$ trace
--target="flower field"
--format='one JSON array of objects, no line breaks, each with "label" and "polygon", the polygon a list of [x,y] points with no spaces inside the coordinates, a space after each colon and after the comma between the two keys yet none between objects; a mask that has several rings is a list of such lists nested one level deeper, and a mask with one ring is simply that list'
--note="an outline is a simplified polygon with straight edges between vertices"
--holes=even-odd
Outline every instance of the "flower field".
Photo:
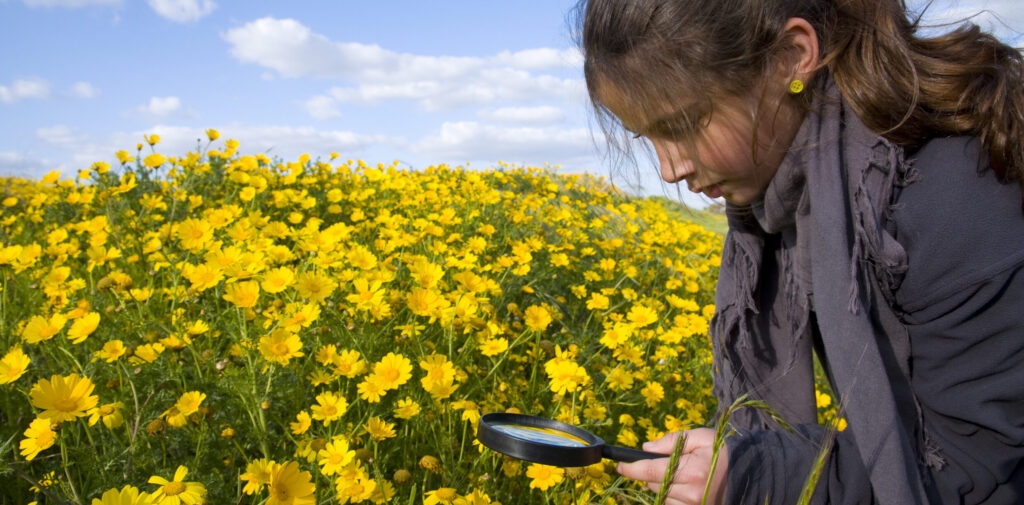
[{"label": "flower field", "polygon": [[629,197],[597,179],[515,166],[483,171],[440,165],[417,171],[341,159],[285,161],[238,153],[238,143],[212,130],[197,152],[166,158],[153,135],[134,152],[119,151],[120,168],[102,162],[71,176],[52,173],[39,181],[3,180],[0,231],[0,503],[154,504],[303,503],[547,504],[616,502],[636,498],[636,486],[620,481],[611,462],[567,470],[508,459],[475,443],[476,423],[485,412],[506,411],[546,416],[580,425],[611,443],[632,447],[670,431],[701,425],[714,413],[707,328],[711,314],[722,236],[677,218],[667,201]]}]

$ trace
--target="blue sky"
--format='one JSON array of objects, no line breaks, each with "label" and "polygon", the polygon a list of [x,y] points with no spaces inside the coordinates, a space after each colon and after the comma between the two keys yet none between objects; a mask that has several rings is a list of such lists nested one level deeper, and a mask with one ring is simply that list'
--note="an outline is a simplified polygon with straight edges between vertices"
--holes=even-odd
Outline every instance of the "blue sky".
[{"label": "blue sky", "polygon": [[[499,160],[537,166],[547,162],[566,171],[609,175],[590,132],[579,57],[572,48],[567,15],[575,0],[462,1],[234,0],[0,0],[0,175],[37,177],[58,168],[66,178],[95,161],[113,161],[117,149],[133,150],[144,134],[160,134],[159,151],[170,156],[196,149],[196,141],[208,127],[240,141],[243,154],[266,152],[292,161],[303,153],[326,159],[331,152],[372,163],[398,161],[417,168],[440,163],[488,168]],[[942,0],[934,2],[929,20],[944,21],[990,9],[978,20],[1009,40],[1022,41],[1014,32],[1024,32],[1024,3],[1019,0]],[[641,182],[651,193],[663,193],[652,167]],[[1006,24],[993,23],[993,13]]]}]

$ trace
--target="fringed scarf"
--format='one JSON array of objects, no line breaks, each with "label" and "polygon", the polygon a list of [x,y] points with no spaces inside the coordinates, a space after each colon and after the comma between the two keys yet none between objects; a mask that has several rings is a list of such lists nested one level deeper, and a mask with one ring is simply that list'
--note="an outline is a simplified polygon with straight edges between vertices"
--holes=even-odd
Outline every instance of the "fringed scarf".
[{"label": "fringed scarf", "polygon": [[[715,391],[722,410],[743,394],[763,400],[790,424],[816,423],[813,366],[814,331],[820,331],[820,342],[832,382],[880,503],[902,505],[925,502],[916,448],[920,445],[915,403],[908,384],[909,337],[890,305],[907,267],[905,251],[884,228],[895,188],[912,180],[913,172],[905,163],[903,150],[870,131],[844,104],[833,82],[827,79],[763,198],[749,207],[729,207],[729,231],[724,248],[711,331],[715,360]],[[750,429],[778,429],[778,425],[762,410],[744,409],[731,418],[738,428]]]}]

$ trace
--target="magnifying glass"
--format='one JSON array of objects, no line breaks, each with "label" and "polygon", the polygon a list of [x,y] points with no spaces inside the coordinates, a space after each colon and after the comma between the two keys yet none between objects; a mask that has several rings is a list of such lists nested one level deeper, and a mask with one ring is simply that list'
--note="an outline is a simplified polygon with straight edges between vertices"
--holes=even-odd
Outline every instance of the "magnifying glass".
[{"label": "magnifying glass", "polygon": [[668,457],[668,455],[605,444],[601,438],[581,428],[543,417],[505,413],[487,413],[480,418],[477,438],[485,447],[514,458],[547,465],[563,467],[582,467],[597,463],[603,458],[626,462]]}]

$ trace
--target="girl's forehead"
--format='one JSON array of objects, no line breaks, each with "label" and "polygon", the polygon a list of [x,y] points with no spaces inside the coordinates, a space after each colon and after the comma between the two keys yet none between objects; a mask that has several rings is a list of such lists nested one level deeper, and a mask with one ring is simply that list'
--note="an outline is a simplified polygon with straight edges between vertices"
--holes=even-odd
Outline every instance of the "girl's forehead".
[{"label": "girl's forehead", "polygon": [[669,98],[667,93],[653,85],[631,87],[626,89],[607,80],[601,80],[596,87],[596,97],[600,103],[619,119],[623,126],[630,131],[641,132],[660,121],[699,116],[697,109],[700,102],[691,97],[681,96]]}]

